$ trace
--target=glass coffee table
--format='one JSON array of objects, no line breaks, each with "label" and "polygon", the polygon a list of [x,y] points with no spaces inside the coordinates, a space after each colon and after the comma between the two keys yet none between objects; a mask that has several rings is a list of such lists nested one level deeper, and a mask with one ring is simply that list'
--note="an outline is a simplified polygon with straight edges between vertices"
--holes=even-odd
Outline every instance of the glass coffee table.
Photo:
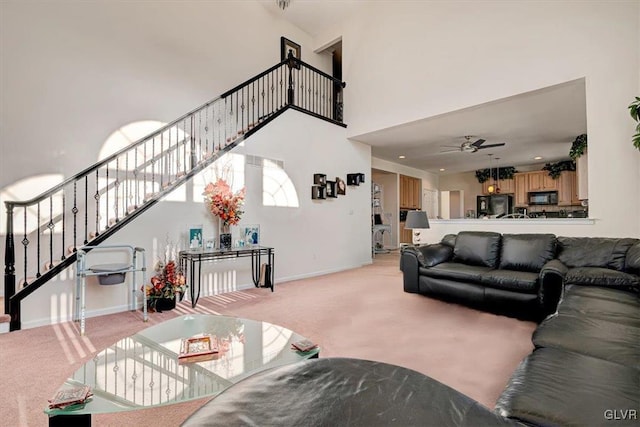
[{"label": "glass coffee table", "polygon": [[[45,409],[50,426],[75,425],[91,425],[91,414],[108,413],[168,405],[215,395],[243,379],[263,370],[319,356],[319,347],[304,353],[292,350],[291,344],[306,338],[283,327],[264,322],[225,316],[192,314],[179,317],[155,325],[123,339],[101,351],[83,365],[61,386],[60,390],[89,386],[94,395],[84,403],[71,406],[64,409]],[[201,335],[206,334],[217,337],[219,351],[209,360],[183,362],[179,357],[182,339]]]}]

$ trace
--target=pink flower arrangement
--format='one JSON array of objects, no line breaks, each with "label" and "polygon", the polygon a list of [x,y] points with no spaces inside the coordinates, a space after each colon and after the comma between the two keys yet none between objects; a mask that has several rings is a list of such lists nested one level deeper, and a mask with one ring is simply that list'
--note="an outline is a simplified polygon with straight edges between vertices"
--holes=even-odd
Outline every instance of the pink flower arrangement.
[{"label": "pink flower arrangement", "polygon": [[240,221],[240,217],[245,212],[241,209],[244,202],[246,191],[244,187],[234,194],[228,184],[223,179],[219,179],[214,183],[209,183],[206,187],[203,194],[208,205],[209,210],[211,214],[221,219],[224,226],[235,225]]}]

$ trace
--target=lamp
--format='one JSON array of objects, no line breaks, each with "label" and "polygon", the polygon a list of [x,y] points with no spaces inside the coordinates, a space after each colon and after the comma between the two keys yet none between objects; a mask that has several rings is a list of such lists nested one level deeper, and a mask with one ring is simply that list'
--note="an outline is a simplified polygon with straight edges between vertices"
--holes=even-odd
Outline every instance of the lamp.
[{"label": "lamp", "polygon": [[420,233],[419,229],[426,229],[430,228],[429,223],[426,212],[417,210],[415,211],[408,211],[406,219],[405,228],[408,229],[413,229],[413,243],[415,244],[416,240],[420,238]]},{"label": "lamp", "polygon": [[290,4],[290,0],[276,0],[276,2],[279,8],[280,8],[284,11],[289,5]]}]

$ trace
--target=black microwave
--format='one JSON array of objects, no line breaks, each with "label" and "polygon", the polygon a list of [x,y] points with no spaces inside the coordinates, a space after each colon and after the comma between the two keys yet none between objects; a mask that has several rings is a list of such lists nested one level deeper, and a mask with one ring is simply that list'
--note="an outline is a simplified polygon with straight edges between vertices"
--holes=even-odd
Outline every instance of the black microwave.
[{"label": "black microwave", "polygon": [[558,205],[558,191],[550,191],[548,192],[528,192],[528,205]]}]

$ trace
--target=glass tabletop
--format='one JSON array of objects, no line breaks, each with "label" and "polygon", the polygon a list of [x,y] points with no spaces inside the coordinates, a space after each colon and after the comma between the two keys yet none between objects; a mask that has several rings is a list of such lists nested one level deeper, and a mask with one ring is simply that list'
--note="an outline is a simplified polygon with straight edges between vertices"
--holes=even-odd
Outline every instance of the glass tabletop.
[{"label": "glass tabletop", "polygon": [[[183,316],[160,323],[121,340],[99,352],[72,375],[60,389],[68,389],[85,385],[90,386],[94,396],[85,403],[61,409],[45,409],[45,413],[52,415],[90,414],[122,411],[178,403],[218,394],[231,385],[257,372],[273,367],[296,362],[318,356],[319,348],[305,353],[297,352],[291,349],[291,343],[306,339],[285,328],[265,322],[223,316],[194,314]],[[217,338],[220,351],[209,360],[191,362],[179,360],[182,339],[203,335],[208,334]]]}]

